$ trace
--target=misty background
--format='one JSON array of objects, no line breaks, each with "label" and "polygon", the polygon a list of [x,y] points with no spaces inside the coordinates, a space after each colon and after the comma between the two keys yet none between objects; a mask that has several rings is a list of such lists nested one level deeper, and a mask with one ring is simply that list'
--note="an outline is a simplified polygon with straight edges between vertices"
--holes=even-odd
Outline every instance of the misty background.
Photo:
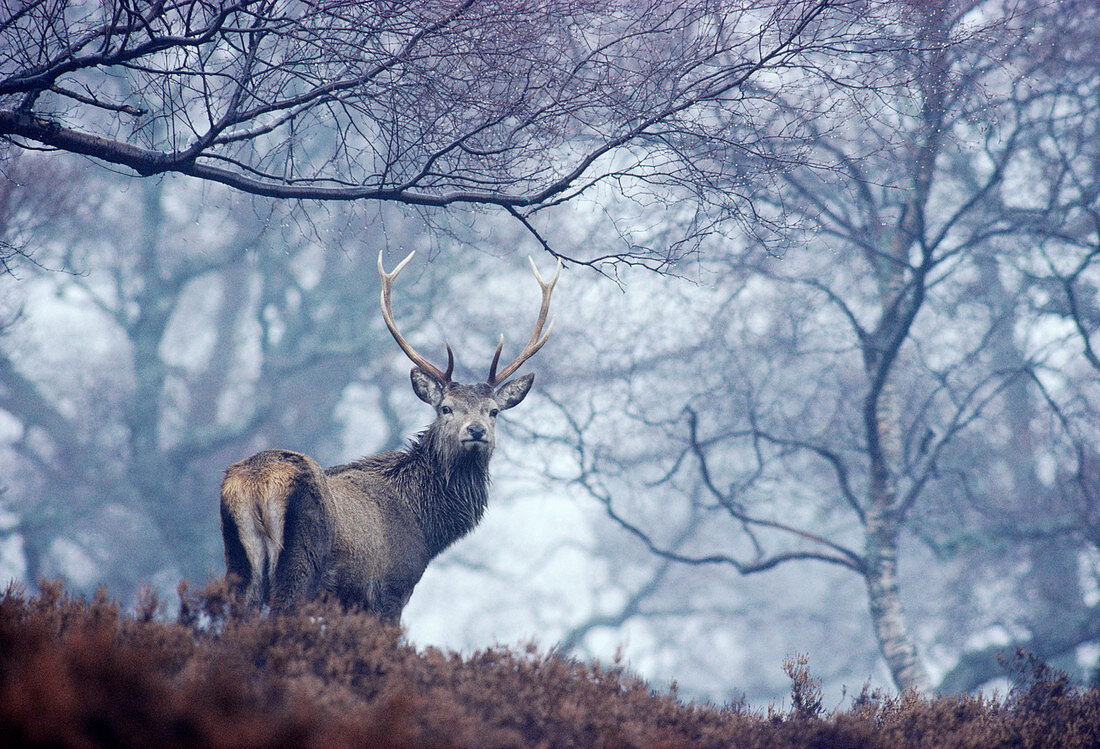
[{"label": "misty background", "polygon": [[[433,418],[409,388],[408,365],[382,323],[375,260],[381,251],[388,267],[416,249],[394,292],[399,325],[419,352],[439,358],[445,337],[456,351],[458,381],[483,380],[500,333],[509,359],[524,342],[539,306],[528,254],[547,276],[558,253],[567,261],[551,305],[556,321],[549,343],[524,369],[536,373],[533,394],[501,420],[489,510],[480,526],[429,566],[402,617],[411,643],[465,650],[530,641],[581,658],[622,659],[659,689],[673,681],[690,697],[764,705],[789,693],[782,658],[804,652],[833,705],[869,686],[971,690],[1004,686],[1003,654],[1023,646],[1084,683],[1100,681],[1100,224],[1100,12],[1092,2],[971,2],[888,3],[892,15],[874,18],[877,47],[834,52],[824,41],[804,69],[784,65],[742,87],[741,111],[714,98],[627,145],[647,157],[606,152],[580,187],[523,216],[488,205],[418,206],[395,201],[276,200],[175,173],[146,177],[76,155],[27,147],[29,135],[5,135],[0,170],[0,585],[60,577],[72,591],[106,590],[127,606],[151,586],[169,608],[181,579],[198,586],[225,572],[216,501],[223,468],[263,448],[292,448],[330,466],[402,444]],[[634,49],[623,70],[668,69],[682,48]],[[561,135],[581,149],[591,133]]]}]

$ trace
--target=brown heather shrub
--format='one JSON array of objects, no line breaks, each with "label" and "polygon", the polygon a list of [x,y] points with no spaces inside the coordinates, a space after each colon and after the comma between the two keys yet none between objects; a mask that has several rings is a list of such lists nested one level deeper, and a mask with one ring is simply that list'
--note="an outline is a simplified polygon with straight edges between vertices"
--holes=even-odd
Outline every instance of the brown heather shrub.
[{"label": "brown heather shrub", "polygon": [[178,619],[165,621],[154,596],[144,596],[134,612],[126,615],[101,591],[90,601],[66,595],[58,583],[48,583],[33,597],[11,588],[0,599],[0,746],[157,746],[475,747],[1090,747],[1100,746],[1100,698],[1095,690],[1082,691],[1038,662],[1019,654],[1015,660],[1016,686],[1006,701],[960,696],[931,700],[863,691],[848,710],[828,714],[822,709],[820,689],[803,655],[782,664],[793,684],[789,710],[773,707],[764,714],[743,708],[683,703],[674,692],[658,693],[620,667],[581,662],[529,648],[491,648],[467,657],[430,648],[418,651],[394,628],[369,615],[325,603],[309,604],[292,615],[267,617],[245,613],[218,583],[195,595],[182,585]]}]

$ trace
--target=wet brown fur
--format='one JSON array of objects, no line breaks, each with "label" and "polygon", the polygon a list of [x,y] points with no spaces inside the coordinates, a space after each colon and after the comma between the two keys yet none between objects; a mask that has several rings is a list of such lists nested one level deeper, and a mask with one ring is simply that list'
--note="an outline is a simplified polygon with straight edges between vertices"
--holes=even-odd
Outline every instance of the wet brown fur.
[{"label": "wet brown fur", "polygon": [[[259,461],[243,461],[232,466],[227,471],[222,486],[222,497],[233,515],[240,523],[250,515],[265,537],[281,548],[282,533],[272,529],[273,519],[282,517],[285,513],[287,498],[294,474],[294,470],[291,465],[279,460],[267,459]],[[269,457],[262,454],[256,457]]]},{"label": "wet brown fur", "polygon": [[404,448],[324,470],[310,457],[286,450],[267,450],[229,467],[222,485],[221,508],[228,574],[235,575],[248,602],[285,610],[300,600],[328,590],[348,605],[363,607],[396,620],[431,559],[477,525],[486,507],[489,481],[488,465],[495,443],[495,413],[518,404],[529,390],[533,377],[527,374],[494,389],[487,385],[439,384],[418,369],[411,374],[416,395],[436,408],[436,420]]}]

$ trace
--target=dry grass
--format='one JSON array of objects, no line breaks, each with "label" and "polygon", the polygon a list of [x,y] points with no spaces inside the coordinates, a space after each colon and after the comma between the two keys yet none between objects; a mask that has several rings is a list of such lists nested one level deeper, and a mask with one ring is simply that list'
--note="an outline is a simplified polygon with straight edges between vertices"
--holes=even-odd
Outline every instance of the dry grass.
[{"label": "dry grass", "polygon": [[133,614],[124,614],[102,593],[89,602],[66,595],[59,584],[50,583],[32,597],[12,588],[0,598],[0,745],[75,746],[223,746],[522,747],[531,746],[696,747],[942,747],[1100,747],[1100,694],[1073,687],[1063,676],[1021,656],[1019,687],[1003,702],[976,697],[944,697],[933,700],[862,693],[849,709],[826,715],[817,686],[803,658],[783,664],[792,680],[791,710],[763,714],[740,707],[686,704],[670,693],[658,693],[625,671],[527,650],[494,648],[466,657],[429,648],[418,652],[397,630],[371,616],[318,602],[288,616],[246,616],[219,584],[194,595],[181,587],[182,607],[176,622],[157,617],[157,602],[149,597]]}]

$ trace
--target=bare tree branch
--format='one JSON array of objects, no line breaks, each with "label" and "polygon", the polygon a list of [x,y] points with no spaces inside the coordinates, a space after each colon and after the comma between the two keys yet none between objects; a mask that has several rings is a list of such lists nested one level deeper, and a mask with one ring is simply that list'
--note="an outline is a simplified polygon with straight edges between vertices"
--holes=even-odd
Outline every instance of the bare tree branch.
[{"label": "bare tree branch", "polygon": [[[708,188],[697,195],[725,212],[741,212],[735,189],[753,173],[787,168],[800,149],[797,123],[777,120],[769,133],[760,116],[774,93],[756,81],[780,74],[787,90],[838,74],[833,58],[874,44],[850,30],[858,4],[848,0],[699,0],[529,4],[476,0],[448,4],[426,0],[387,6],[340,0],[319,3],[189,0],[137,10],[120,0],[104,3],[102,15],[70,0],[18,5],[0,20],[0,137],[18,146],[56,148],[132,169],[138,176],[179,173],[260,196],[313,200],[374,200],[428,207],[467,205],[505,208],[548,247],[527,216],[576,197],[604,180],[654,180],[694,191],[704,173]],[[735,162],[704,158],[719,140],[741,154]],[[720,119],[707,114],[716,104],[724,112]]]}]

